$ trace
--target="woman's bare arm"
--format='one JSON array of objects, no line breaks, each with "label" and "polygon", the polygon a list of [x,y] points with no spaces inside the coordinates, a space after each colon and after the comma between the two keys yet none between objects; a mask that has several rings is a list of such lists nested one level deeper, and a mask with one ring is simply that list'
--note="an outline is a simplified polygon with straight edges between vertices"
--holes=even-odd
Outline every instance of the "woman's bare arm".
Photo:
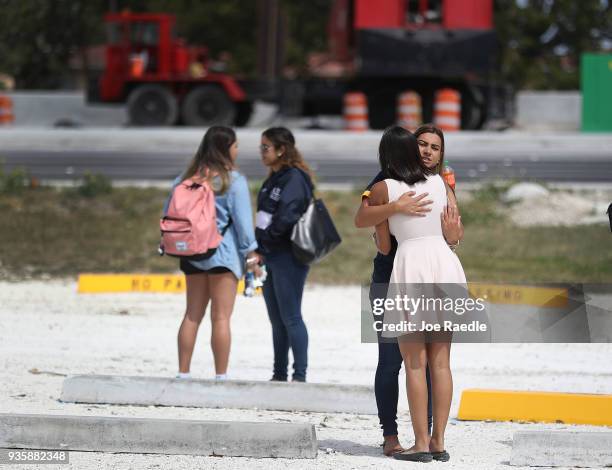
[{"label": "woman's bare arm", "polygon": [[396,207],[392,204],[386,204],[375,206],[371,204],[370,197],[363,197],[361,204],[355,216],[354,223],[357,228],[361,228],[372,227],[386,220],[396,212]]},{"label": "woman's bare arm", "polygon": [[[375,226],[376,244],[379,252],[386,255],[391,251],[391,237],[387,219]],[[373,206],[388,205],[388,190],[385,182],[381,181],[372,187],[369,204]]]}]

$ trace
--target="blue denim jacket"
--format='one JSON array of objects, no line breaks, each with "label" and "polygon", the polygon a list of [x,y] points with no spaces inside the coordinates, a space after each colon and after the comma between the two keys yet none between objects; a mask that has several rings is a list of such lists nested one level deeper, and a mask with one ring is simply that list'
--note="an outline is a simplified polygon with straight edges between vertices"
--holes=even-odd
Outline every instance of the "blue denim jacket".
[{"label": "blue denim jacket", "polygon": [[[225,267],[231,270],[238,279],[243,276],[247,254],[257,248],[255,237],[249,190],[246,178],[237,171],[231,171],[231,184],[224,193],[215,195],[217,226],[220,233],[227,226],[230,216],[232,220],[231,226],[226,232],[221,243],[212,257],[198,261],[188,261],[197,268],[204,270],[216,267]],[[179,175],[174,181],[173,189],[183,180]],[[170,197],[164,207],[164,213],[166,213]]]}]

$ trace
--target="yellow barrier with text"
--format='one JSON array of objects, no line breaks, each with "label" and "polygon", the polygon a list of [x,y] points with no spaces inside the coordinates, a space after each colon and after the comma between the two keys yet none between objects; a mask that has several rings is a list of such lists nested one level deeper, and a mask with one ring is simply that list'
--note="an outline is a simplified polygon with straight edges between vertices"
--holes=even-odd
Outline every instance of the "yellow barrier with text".
[{"label": "yellow barrier with text", "polygon": [[612,395],[563,393],[549,392],[472,389],[462,391],[458,415],[458,419],[480,421],[486,420],[499,421],[515,421],[601,425],[612,426]]},{"label": "yellow barrier with text", "polygon": [[[186,290],[185,276],[181,274],[80,274],[78,278],[78,293],[124,293],[133,292],[168,293],[182,293]],[[237,293],[243,294],[244,289],[244,281],[242,278],[238,283]],[[257,289],[257,293],[261,293],[261,289]]]},{"label": "yellow barrier with text", "polygon": [[562,308],[568,306],[568,290],[564,288],[527,286],[503,284],[468,283],[468,289],[471,297],[476,298],[481,298],[490,303],[501,304],[528,305],[542,307]]},{"label": "yellow barrier with text", "polygon": [[[85,273],[78,276],[78,293],[110,293],[133,292],[175,293],[185,292],[185,276],[181,274],[89,274]],[[566,307],[568,300],[568,290],[563,288],[552,288],[499,284],[470,283],[468,286],[470,295],[475,298],[482,298],[487,302],[503,304],[529,305],[551,307]],[[238,292],[243,293],[245,280],[241,279],[238,284]],[[256,289],[260,293],[261,289]]]}]

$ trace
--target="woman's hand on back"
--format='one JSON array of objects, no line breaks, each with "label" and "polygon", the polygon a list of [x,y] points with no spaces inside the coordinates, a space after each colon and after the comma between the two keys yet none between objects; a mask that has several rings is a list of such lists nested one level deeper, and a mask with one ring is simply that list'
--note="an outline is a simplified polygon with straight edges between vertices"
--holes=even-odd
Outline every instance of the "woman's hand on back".
[{"label": "woman's hand on back", "polygon": [[448,244],[455,245],[460,241],[463,236],[463,228],[461,222],[461,216],[459,215],[459,211],[456,205],[452,204],[445,206],[441,214],[442,232]]},{"label": "woman's hand on back", "polygon": [[397,200],[393,202],[396,212],[412,216],[425,217],[426,213],[432,210],[427,206],[433,203],[433,201],[428,199],[424,199],[429,193],[423,193],[415,197],[415,191],[408,191],[400,196]]}]

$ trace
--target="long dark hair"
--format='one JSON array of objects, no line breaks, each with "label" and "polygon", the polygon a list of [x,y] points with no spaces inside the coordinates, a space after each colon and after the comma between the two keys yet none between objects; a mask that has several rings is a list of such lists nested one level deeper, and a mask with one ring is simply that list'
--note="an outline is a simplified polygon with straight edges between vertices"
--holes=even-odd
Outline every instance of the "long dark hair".
[{"label": "long dark hair", "polygon": [[399,126],[391,126],[385,130],[381,139],[379,147],[379,161],[381,169],[386,177],[404,182],[410,185],[426,180],[427,176],[434,174],[432,170],[428,169],[422,161],[415,136],[404,128]]},{"label": "long dark hair", "polygon": [[230,172],[233,167],[233,163],[229,152],[230,148],[236,141],[236,135],[233,129],[223,126],[213,126],[208,129],[203,138],[198,149],[183,176],[183,181],[194,176],[198,176],[209,181],[212,186],[212,178],[211,174],[217,174],[221,180],[221,188],[215,188],[216,192],[221,193],[225,192],[230,183]]},{"label": "long dark hair", "polygon": [[423,124],[414,132],[414,136],[418,139],[419,136],[425,133],[430,133],[435,134],[441,139],[440,159],[438,163],[434,172],[441,175],[444,169],[444,149],[445,151],[444,135],[442,130],[436,126],[432,124]]},{"label": "long dark hair", "polygon": [[262,135],[272,142],[275,150],[280,150],[281,147],[284,147],[284,151],[279,160],[280,168],[294,167],[302,170],[307,173],[313,183],[314,181],[314,174],[304,160],[301,154],[295,144],[295,139],[290,130],[284,127],[273,127],[265,130]]}]

